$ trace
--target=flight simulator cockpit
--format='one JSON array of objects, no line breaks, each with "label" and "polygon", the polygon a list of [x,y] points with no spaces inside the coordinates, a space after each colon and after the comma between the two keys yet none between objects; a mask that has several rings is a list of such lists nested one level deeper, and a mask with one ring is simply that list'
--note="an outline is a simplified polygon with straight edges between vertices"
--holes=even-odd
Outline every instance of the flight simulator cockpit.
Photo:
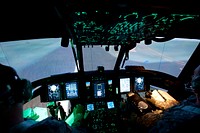
[{"label": "flight simulator cockpit", "polygon": [[[163,44],[163,51],[157,52],[157,48],[148,48],[153,42],[158,43],[164,43],[174,39],[174,37],[183,37],[182,31],[188,31],[189,34],[191,27],[196,32],[198,28],[194,28],[191,26],[198,25],[199,15],[195,13],[183,14],[176,10],[169,12],[163,9],[156,10],[153,8],[148,10],[144,5],[139,9],[132,3],[121,4],[110,1],[104,2],[79,1],[78,4],[72,1],[64,3],[55,3],[56,12],[63,25],[62,28],[60,45],[65,48],[71,48],[75,64],[76,72],[69,72],[62,74],[55,74],[45,78],[34,81],[33,85],[37,88],[35,94],[40,95],[41,102],[53,102],[69,100],[71,103],[70,111],[77,103],[81,103],[89,113],[87,127],[96,132],[121,132],[126,131],[130,128],[135,131],[135,128],[126,123],[130,120],[131,112],[134,112],[137,117],[144,115],[147,113],[155,111],[158,108],[145,100],[149,92],[164,100],[168,99],[159,93],[169,97],[174,100],[174,104],[178,102],[172,97],[177,95],[177,90],[174,90],[174,84],[178,79],[178,74],[174,75],[165,72],[169,64],[161,66],[158,62],[158,68],[163,69],[161,72],[154,69],[146,69],[140,62],[140,56],[133,57],[137,51],[137,47],[141,47],[140,53],[152,53],[148,56],[153,58],[160,53],[160,61],[164,64],[172,60],[167,54],[163,56],[164,50],[170,53]],[[150,68],[155,65],[153,61],[149,63],[148,59],[142,62]],[[71,116],[69,112],[66,122],[70,125]],[[196,41],[193,50],[198,48],[199,41]],[[113,52],[105,53],[111,51],[111,47],[117,52],[117,56]],[[181,96],[185,91],[178,90]],[[105,60],[98,62],[98,57]],[[183,26],[187,23],[191,23],[187,27]],[[181,60],[178,64],[183,68]],[[93,67],[94,62],[99,65]],[[171,97],[165,93],[169,93],[173,96]],[[130,105],[124,107],[123,103]],[[89,3],[93,5],[88,8]],[[142,48],[141,41],[144,46],[147,46]],[[93,48],[96,52],[91,52]],[[176,71],[180,71],[177,66]],[[105,46],[104,53],[102,50]],[[170,49],[174,49],[172,45]],[[112,56],[116,56],[114,60]],[[156,92],[153,90],[161,90]],[[96,49],[101,46],[101,49]]]},{"label": "flight simulator cockpit", "polygon": [[[153,77],[160,82],[156,74],[157,73],[150,73],[140,66],[127,66],[126,69],[117,71],[109,70],[104,70],[104,66],[99,66],[96,71],[88,71],[83,74],[77,73],[68,73],[60,75],[54,75],[44,79],[39,80],[33,83],[34,86],[38,88],[40,94],[41,102],[53,102],[69,100],[72,105],[70,109],[78,103],[81,103],[89,113],[87,123],[87,127],[91,129],[95,132],[118,132],[123,130],[127,132],[128,126],[123,125],[125,120],[129,119],[130,112],[126,112],[127,110],[135,112],[136,116],[140,116],[157,109],[146,101],[145,98],[146,93],[153,89],[150,84]],[[66,121],[69,125],[71,124],[70,120],[72,119],[70,114],[70,112]],[[126,107],[122,107],[124,103],[129,103],[130,105]],[[167,79],[174,79],[169,75],[165,75]]]},{"label": "flight simulator cockpit", "polygon": [[[137,0],[133,1],[103,0],[99,1],[87,0],[65,0],[39,1],[40,5],[36,0],[36,3],[32,2],[33,7],[22,7],[10,13],[11,17],[2,20],[5,25],[9,24],[7,27],[3,25],[2,30],[4,33],[1,37],[0,62],[4,64],[12,65],[18,72],[20,76],[31,80],[33,87],[33,99],[24,104],[24,112],[28,112],[27,118],[34,114],[34,119],[40,121],[51,115],[48,107],[60,102],[64,105],[68,103],[66,107],[67,117],[65,121],[71,126],[73,122],[72,111],[76,104],[82,104],[84,108],[89,114],[87,118],[86,126],[93,131],[97,133],[118,132],[132,132],[137,130],[139,118],[149,113],[157,113],[178,104],[179,99],[180,101],[192,93],[184,88],[189,85],[194,68],[199,64],[199,57],[200,43],[199,38],[200,32],[199,23],[200,18],[199,9],[196,4],[176,2],[169,0],[162,2],[158,1],[154,2]],[[170,104],[162,105],[155,105],[156,101],[170,101]],[[13,23],[12,16],[19,15],[18,23]],[[27,18],[23,16],[24,9],[30,16]],[[148,101],[147,98],[154,96],[155,101]],[[14,41],[18,38],[25,41]],[[27,28],[21,29],[22,26]],[[6,40],[12,42],[4,42]],[[39,108],[33,108],[39,106]]]}]

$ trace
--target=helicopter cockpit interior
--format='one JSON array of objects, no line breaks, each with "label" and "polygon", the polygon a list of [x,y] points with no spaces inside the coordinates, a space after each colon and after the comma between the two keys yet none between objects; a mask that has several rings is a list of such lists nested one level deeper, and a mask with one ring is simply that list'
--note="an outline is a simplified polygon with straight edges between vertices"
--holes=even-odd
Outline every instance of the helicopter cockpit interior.
[{"label": "helicopter cockpit interior", "polygon": [[[27,113],[25,117],[30,117],[40,121],[50,116],[47,106],[56,102],[60,101],[66,108],[67,115],[70,116],[72,109],[77,103],[81,103],[90,114],[87,126],[97,132],[117,132],[125,130],[126,126],[122,128],[121,123],[127,117],[121,108],[121,103],[131,97],[134,110],[138,116],[142,115],[157,109],[145,100],[146,93],[155,90],[160,90],[177,103],[188,96],[191,93],[185,89],[190,81],[195,67],[200,64],[199,57],[200,45],[200,11],[197,2],[192,0],[186,2],[167,0],[161,2],[157,0],[153,2],[142,0],[127,1],[113,0],[102,0],[98,1],[88,0],[50,0],[38,1],[40,0],[28,1],[22,0],[21,2],[17,1],[9,1],[1,4],[6,7],[1,9],[3,13],[2,18],[0,42],[0,63],[14,67],[21,77],[30,79],[34,88],[32,100],[24,104],[24,112]],[[70,118],[65,121],[70,125]],[[179,86],[175,84],[180,82]],[[133,93],[137,96],[135,99]]]}]

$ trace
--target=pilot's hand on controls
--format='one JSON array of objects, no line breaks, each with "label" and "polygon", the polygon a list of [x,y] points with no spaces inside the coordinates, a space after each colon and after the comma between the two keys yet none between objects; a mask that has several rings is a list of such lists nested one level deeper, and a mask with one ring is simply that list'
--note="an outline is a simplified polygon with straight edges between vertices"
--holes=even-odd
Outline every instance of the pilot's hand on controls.
[{"label": "pilot's hand on controls", "polygon": [[83,119],[84,121],[85,117],[86,119],[89,113],[88,111],[85,111],[85,109],[83,105],[79,104],[77,104],[74,108],[73,110],[74,118],[73,126],[79,126],[83,124]]},{"label": "pilot's hand on controls", "polygon": [[79,120],[83,118],[84,114],[84,106],[80,104],[78,104],[74,107],[73,112],[75,120]]},{"label": "pilot's hand on controls", "polygon": [[86,110],[84,115],[84,119],[86,119],[88,117],[89,113],[90,112]]}]

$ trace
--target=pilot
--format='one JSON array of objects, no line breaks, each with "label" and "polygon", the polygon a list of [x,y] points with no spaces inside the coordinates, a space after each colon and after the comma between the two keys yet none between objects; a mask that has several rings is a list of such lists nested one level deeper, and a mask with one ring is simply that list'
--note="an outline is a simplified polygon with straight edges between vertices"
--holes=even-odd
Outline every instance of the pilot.
[{"label": "pilot", "polygon": [[[20,79],[20,78],[17,73],[12,67],[1,64],[0,65],[0,107],[1,105],[0,112],[0,126],[1,132],[10,133],[33,133],[38,132],[36,133],[43,132],[41,133],[48,132],[64,133],[73,132],[87,132],[86,128],[82,127],[80,123],[79,124],[73,123],[73,125],[78,125],[76,126],[70,126],[64,121],[57,120],[57,119],[53,117],[49,117],[39,122],[29,119],[24,119],[23,116],[23,103],[29,101],[32,97],[32,86],[30,81],[25,79]],[[81,122],[84,117],[85,113],[83,109],[83,105],[79,104],[77,104],[73,110],[73,114],[77,122]]]},{"label": "pilot", "polygon": [[0,64],[0,112],[0,129],[5,132],[20,133],[24,131],[30,126],[36,123],[34,120],[25,120],[23,117],[23,105],[24,101],[28,101],[32,96],[32,89],[31,82],[25,79],[20,79],[15,70],[11,67]]},{"label": "pilot", "polygon": [[189,96],[188,98],[180,102],[181,103],[170,108],[163,112],[163,115],[160,120],[158,120],[155,124],[155,125],[148,131],[153,133],[155,132],[160,133],[158,132],[167,133],[178,132],[182,132],[186,131],[195,132],[199,130],[199,126],[198,125],[200,122],[200,104],[199,100],[200,96],[200,64],[194,71],[194,76],[193,74],[191,83],[194,94],[194,95]]},{"label": "pilot", "polygon": [[194,93],[196,97],[196,104],[200,106],[200,64],[194,71],[194,73],[192,77],[192,80],[191,85]]}]

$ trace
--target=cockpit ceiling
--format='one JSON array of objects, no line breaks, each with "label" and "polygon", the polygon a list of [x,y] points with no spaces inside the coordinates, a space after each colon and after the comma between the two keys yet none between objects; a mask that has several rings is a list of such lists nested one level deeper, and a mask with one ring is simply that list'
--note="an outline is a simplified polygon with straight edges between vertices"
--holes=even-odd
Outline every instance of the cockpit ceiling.
[{"label": "cockpit ceiling", "polygon": [[[156,36],[166,36],[166,39],[175,38],[183,38],[200,39],[199,35],[200,33],[200,9],[197,1],[189,0],[185,2],[180,0],[172,1],[174,0],[156,0],[152,1],[140,0],[131,0],[127,1],[119,0],[49,0],[22,0],[18,1],[10,0],[8,1],[1,1],[0,3],[3,8],[1,8],[1,23],[0,27],[1,31],[0,42],[5,41],[42,38],[63,37],[64,39],[73,38],[76,44],[85,45],[120,45],[148,39],[152,39]],[[164,40],[156,40],[160,42]]]},{"label": "cockpit ceiling", "polygon": [[69,26],[70,31],[69,31],[71,35],[75,41],[74,43],[80,45],[125,45],[137,43],[144,40],[149,40],[160,41],[162,40],[155,37],[162,37],[164,36],[166,40],[171,39],[175,37],[178,30],[184,30],[179,27],[185,23],[195,24],[199,20],[199,15],[181,14],[169,14],[164,16],[157,13],[143,14],[137,12],[133,12],[119,13],[106,11],[96,10],[92,12],[74,12],[70,14],[70,21],[66,22]]}]

